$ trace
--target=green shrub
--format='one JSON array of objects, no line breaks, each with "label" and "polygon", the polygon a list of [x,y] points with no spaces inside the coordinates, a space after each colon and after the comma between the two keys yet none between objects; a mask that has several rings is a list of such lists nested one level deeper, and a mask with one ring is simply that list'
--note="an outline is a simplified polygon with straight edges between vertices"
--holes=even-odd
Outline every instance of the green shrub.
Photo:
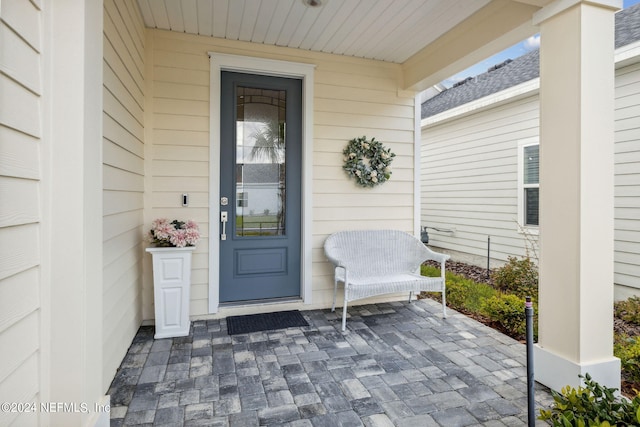
[{"label": "green shrub", "polygon": [[619,301],[614,303],[614,316],[628,322],[632,323],[640,325],[640,297],[634,296],[624,301]]},{"label": "green shrub", "polygon": [[[477,283],[471,280],[449,272],[445,272],[446,286],[446,295],[447,305],[457,310],[469,313],[479,313],[484,300],[496,295],[497,291],[489,285],[482,283]],[[440,275],[440,269],[432,266],[423,265],[421,271],[421,275],[433,277]],[[440,293],[427,293],[432,297],[436,299],[440,298]]]},{"label": "green shrub", "polygon": [[585,387],[580,386],[576,389],[568,386],[563,388],[560,393],[552,391],[554,402],[550,410],[541,409],[539,419],[552,422],[553,427],[587,427],[596,426],[601,427],[638,425],[640,421],[640,397],[636,397],[631,401],[624,399],[616,399],[614,394],[616,389],[601,386],[587,374],[584,378]]},{"label": "green shrub", "polygon": [[421,267],[421,275],[429,277],[436,277],[440,276],[440,269],[434,266],[426,264],[422,264]]},{"label": "green shrub", "polygon": [[456,309],[465,308],[465,301],[468,295],[472,292],[474,283],[469,280],[462,279],[460,280],[452,280],[447,282],[446,285],[447,286],[446,291],[447,301],[452,308]]},{"label": "green shrub", "polygon": [[[466,309],[468,311],[472,313],[480,313],[485,300],[492,298],[497,294],[497,291],[489,285],[482,283],[476,283],[470,280],[464,279],[464,285],[461,281],[459,292],[461,294],[462,304]],[[458,284],[454,284],[454,291],[456,286]]]},{"label": "green shrub", "polygon": [[624,377],[629,381],[633,383],[640,383],[640,341],[635,337],[631,337],[624,335],[616,335],[614,342],[614,356],[620,358]]},{"label": "green shrub", "polygon": [[[461,309],[464,307],[464,303],[466,296],[471,290],[473,285],[472,281],[465,279],[460,276],[447,272],[445,273],[446,287],[446,295],[447,305],[455,309]],[[440,275],[440,269],[429,266],[422,266],[422,275],[433,277]],[[441,297],[440,293],[426,293],[431,297],[435,299],[440,299]]]},{"label": "green shrub", "polygon": [[522,297],[531,296],[536,299],[538,287],[538,268],[534,262],[528,257],[518,259],[510,256],[507,263],[493,272],[491,276],[494,283],[497,288],[502,291],[512,293]]},{"label": "green shrub", "polygon": [[512,294],[499,294],[487,299],[482,303],[481,310],[482,314],[501,325],[510,335],[522,338],[526,333],[526,317],[524,309],[525,303],[524,299]]}]

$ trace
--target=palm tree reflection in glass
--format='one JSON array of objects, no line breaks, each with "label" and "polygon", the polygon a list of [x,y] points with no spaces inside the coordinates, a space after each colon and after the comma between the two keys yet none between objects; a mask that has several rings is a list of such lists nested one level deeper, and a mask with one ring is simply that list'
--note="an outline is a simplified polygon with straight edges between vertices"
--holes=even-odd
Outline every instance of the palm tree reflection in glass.
[{"label": "palm tree reflection in glass", "polygon": [[285,161],[286,155],[285,123],[275,119],[268,119],[263,122],[262,128],[250,135],[255,141],[250,153],[250,159],[264,162],[273,165],[277,165],[278,171],[278,207],[276,217],[276,229],[272,231],[263,232],[262,229],[260,234],[268,234],[285,235],[286,175]]}]

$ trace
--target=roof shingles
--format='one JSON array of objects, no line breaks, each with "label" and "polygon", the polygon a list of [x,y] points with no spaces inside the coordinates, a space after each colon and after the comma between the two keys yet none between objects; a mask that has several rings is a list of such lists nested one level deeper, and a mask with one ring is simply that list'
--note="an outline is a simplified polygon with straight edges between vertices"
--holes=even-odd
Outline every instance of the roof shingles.
[{"label": "roof shingles", "polygon": [[[539,77],[539,51],[536,49],[496,69],[491,70],[470,79],[463,84],[445,90],[422,103],[421,110],[422,119],[432,116],[517,85]],[[640,40],[640,3],[629,8],[622,10],[616,14],[615,26],[615,49],[636,41]]]}]

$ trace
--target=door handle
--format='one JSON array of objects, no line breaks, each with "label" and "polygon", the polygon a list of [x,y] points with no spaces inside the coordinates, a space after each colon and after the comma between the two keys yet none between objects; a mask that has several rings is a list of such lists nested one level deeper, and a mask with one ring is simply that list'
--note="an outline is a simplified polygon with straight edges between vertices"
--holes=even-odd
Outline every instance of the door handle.
[{"label": "door handle", "polygon": [[222,229],[221,240],[226,240],[226,224],[228,221],[228,212],[222,210],[220,218],[222,225]]}]

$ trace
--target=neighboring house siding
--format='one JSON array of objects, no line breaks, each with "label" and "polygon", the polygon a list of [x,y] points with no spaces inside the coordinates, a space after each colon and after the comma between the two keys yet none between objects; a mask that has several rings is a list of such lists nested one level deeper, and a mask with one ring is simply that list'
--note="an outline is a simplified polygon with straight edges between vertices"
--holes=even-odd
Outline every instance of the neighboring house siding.
[{"label": "neighboring house siding", "polygon": [[[199,223],[203,237],[193,255],[191,301],[191,315],[208,314],[208,239],[212,234],[216,239],[218,224],[208,225],[209,183],[209,65],[208,51],[315,64],[313,190],[313,306],[327,306],[331,304],[332,272],[321,247],[329,233],[344,229],[371,228],[395,228],[413,232],[413,210],[414,94],[399,94],[396,79],[399,74],[399,65],[255,44],[153,30],[148,30],[153,47],[148,46],[148,61],[153,61],[152,93],[146,93],[153,110],[146,115],[153,145],[152,156],[147,162],[151,177],[150,211],[145,221],[158,217],[193,219]],[[397,155],[393,163],[393,175],[390,181],[379,187],[368,189],[358,188],[342,170],[343,158],[342,151],[349,140],[362,135],[382,141]],[[150,260],[145,260],[145,319],[153,318],[152,297],[152,284]],[[180,194],[190,193],[190,204],[187,209],[180,206]]]},{"label": "neighboring house siding", "polygon": [[489,235],[491,242],[491,258],[503,261],[510,255],[524,255],[525,247],[522,234],[518,232],[517,193],[517,159],[518,141],[538,136],[538,96],[522,98],[512,103],[500,105],[454,120],[448,121],[423,129],[421,161],[422,167],[421,185],[422,191],[421,226],[456,230],[450,233],[428,229],[431,245],[452,251],[462,252],[486,261]]},{"label": "neighboring house siding", "polygon": [[[41,166],[42,110],[42,15],[38,1],[3,1],[0,10],[0,345],[3,357],[0,367],[0,402],[39,402],[41,398],[42,319],[40,267],[41,203]],[[28,414],[0,411],[0,425],[34,425],[36,419]]]},{"label": "neighboring house siding", "polygon": [[615,143],[615,210],[614,275],[616,284],[634,288],[640,288],[640,64],[635,64],[617,70],[616,76]]},{"label": "neighboring house siding", "polygon": [[144,181],[144,23],[135,2],[120,0],[104,0],[104,63],[103,168],[104,201],[103,236],[103,342],[104,348],[103,381],[108,387],[142,320],[143,205]]},{"label": "neighboring house siding", "polygon": [[[423,128],[421,225],[442,228],[457,228],[453,235],[430,230],[431,245],[458,252],[457,257],[481,265],[486,263],[487,235],[491,235],[491,257],[498,261],[505,261],[508,255],[522,256],[527,243],[516,224],[517,200],[516,173],[518,140],[538,137],[538,92],[536,89],[529,98],[511,101]],[[640,290],[640,64],[633,64],[616,70],[615,133],[615,223],[614,284]],[[473,162],[472,169],[492,165],[486,171],[487,177],[466,178],[469,173],[466,158],[457,156],[462,146],[481,156],[473,159],[484,161]],[[491,221],[477,221],[477,210],[485,209]],[[479,192],[463,191],[456,183],[461,180],[467,182],[461,187],[476,186]],[[616,286],[616,297],[624,297],[632,291]],[[488,144],[488,142],[502,140],[506,145]]]}]

